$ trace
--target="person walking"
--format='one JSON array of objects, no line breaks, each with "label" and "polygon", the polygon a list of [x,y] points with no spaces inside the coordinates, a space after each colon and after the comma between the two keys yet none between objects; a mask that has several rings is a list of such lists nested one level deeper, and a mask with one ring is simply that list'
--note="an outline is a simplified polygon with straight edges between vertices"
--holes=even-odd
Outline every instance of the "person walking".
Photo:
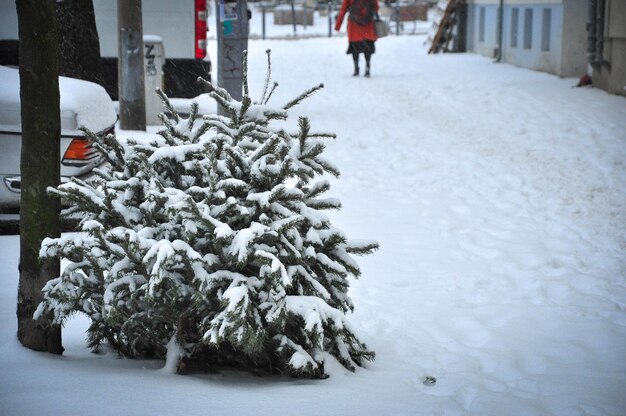
[{"label": "person walking", "polygon": [[375,42],[377,38],[374,25],[374,17],[377,15],[379,8],[378,0],[343,0],[335,25],[335,30],[339,31],[341,27],[346,13],[349,13],[347,25],[347,29],[349,44],[348,49],[346,53],[352,55],[354,63],[354,72],[353,76],[359,76],[359,54],[364,53],[366,67],[364,76],[369,78],[371,57],[375,52]]}]

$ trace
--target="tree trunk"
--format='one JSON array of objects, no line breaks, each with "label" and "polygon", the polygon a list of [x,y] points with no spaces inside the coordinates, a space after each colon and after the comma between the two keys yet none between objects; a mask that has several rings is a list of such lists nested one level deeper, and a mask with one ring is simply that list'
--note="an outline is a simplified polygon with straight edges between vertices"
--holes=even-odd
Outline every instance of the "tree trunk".
[{"label": "tree trunk", "polygon": [[49,317],[43,317],[35,321],[32,316],[42,299],[41,289],[47,281],[59,275],[59,262],[41,264],[38,254],[43,238],[60,236],[60,203],[57,198],[48,196],[46,188],[60,184],[60,102],[58,76],[58,38],[55,11],[55,0],[16,0],[19,30],[21,119],[22,126],[21,177],[22,182],[20,218],[20,273],[17,304],[18,338],[23,345],[31,349],[59,354],[63,352],[60,326],[51,326]]},{"label": "tree trunk", "polygon": [[93,4],[93,0],[64,0],[56,2],[56,15],[58,20],[59,34],[59,75],[91,81],[102,85],[102,76],[100,62],[100,54],[99,39],[97,31]]}]

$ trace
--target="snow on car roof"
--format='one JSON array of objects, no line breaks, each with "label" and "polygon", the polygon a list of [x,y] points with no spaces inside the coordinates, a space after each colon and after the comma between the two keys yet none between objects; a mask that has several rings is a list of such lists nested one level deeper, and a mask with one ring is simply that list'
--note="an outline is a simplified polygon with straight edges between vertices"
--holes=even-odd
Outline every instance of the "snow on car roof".
[{"label": "snow on car roof", "polygon": [[[99,132],[113,125],[118,118],[111,99],[102,86],[91,82],[65,77],[59,77],[61,125],[64,134],[75,131],[80,127],[85,127],[95,132]],[[19,70],[12,68],[0,66],[0,130],[21,131]]]}]

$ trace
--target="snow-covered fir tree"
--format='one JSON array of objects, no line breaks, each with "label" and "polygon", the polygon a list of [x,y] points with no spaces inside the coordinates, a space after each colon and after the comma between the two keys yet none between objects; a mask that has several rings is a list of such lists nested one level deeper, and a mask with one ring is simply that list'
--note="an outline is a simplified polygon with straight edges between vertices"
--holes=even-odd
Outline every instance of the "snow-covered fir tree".
[{"label": "snow-covered fir tree", "polygon": [[250,369],[291,374],[306,377],[325,377],[324,363],[330,355],[351,371],[375,356],[355,334],[345,316],[354,307],[347,294],[350,276],[357,277],[361,273],[352,255],[368,254],[377,248],[376,242],[352,242],[329,221],[323,210],[340,209],[340,200],[322,197],[331,187],[324,174],[339,176],[339,169],[322,157],[324,142],[335,135],[313,133],[308,118],[299,118],[299,131],[290,133],[273,125],[287,119],[288,110],[324,86],[315,86],[279,109],[267,105],[278,84],[271,82],[270,54],[268,50],[268,72],[260,101],[251,100],[245,73],[242,102],[234,101],[227,92],[205,81],[211,97],[224,109],[226,116],[208,115],[199,120],[195,103],[188,119],[182,119],[161,92],[170,116],[160,115],[165,127],[157,140],[146,141],[91,137],[108,164],[90,184],[76,179],[52,191],[69,204],[63,215],[80,218],[81,232],[43,241],[41,257],[65,257],[71,261],[61,276],[44,287],[45,298],[36,314],[51,313],[58,324],[77,311],[88,315],[92,322],[88,330],[89,346],[96,350],[105,342],[128,357],[154,357],[166,359],[166,367],[175,371],[188,364],[208,366],[237,365]]}]

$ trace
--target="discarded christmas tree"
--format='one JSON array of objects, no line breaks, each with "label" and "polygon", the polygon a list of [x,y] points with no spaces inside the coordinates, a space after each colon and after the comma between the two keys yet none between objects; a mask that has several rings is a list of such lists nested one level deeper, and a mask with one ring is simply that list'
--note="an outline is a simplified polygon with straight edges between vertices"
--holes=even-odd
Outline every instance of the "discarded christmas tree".
[{"label": "discarded christmas tree", "polygon": [[41,257],[62,257],[71,260],[61,276],[44,287],[45,299],[37,312],[51,311],[59,324],[74,312],[82,312],[92,318],[88,333],[92,349],[106,342],[125,356],[165,358],[168,369],[179,370],[187,363],[240,365],[246,368],[288,373],[305,377],[325,377],[324,363],[331,355],[350,370],[375,356],[355,335],[344,315],[354,307],[347,293],[350,276],[358,277],[360,270],[352,255],[368,254],[377,248],[376,242],[353,242],[331,224],[324,210],[341,208],[339,200],[321,197],[331,187],[323,174],[339,175],[338,169],[322,157],[326,141],[334,135],[312,133],[309,119],[299,118],[299,132],[290,133],[272,126],[287,117],[288,110],[324,86],[315,86],[278,110],[267,105],[277,85],[271,82],[271,68],[268,50],[268,74],[260,101],[252,102],[245,75],[242,102],[234,101],[226,91],[205,82],[213,99],[224,108],[227,116],[209,115],[198,121],[196,104],[189,119],[181,119],[162,93],[170,117],[161,116],[165,127],[156,141],[148,142],[93,137],[97,149],[109,163],[90,184],[75,179],[53,191],[70,205],[64,215],[81,218],[81,233],[44,241]]}]

